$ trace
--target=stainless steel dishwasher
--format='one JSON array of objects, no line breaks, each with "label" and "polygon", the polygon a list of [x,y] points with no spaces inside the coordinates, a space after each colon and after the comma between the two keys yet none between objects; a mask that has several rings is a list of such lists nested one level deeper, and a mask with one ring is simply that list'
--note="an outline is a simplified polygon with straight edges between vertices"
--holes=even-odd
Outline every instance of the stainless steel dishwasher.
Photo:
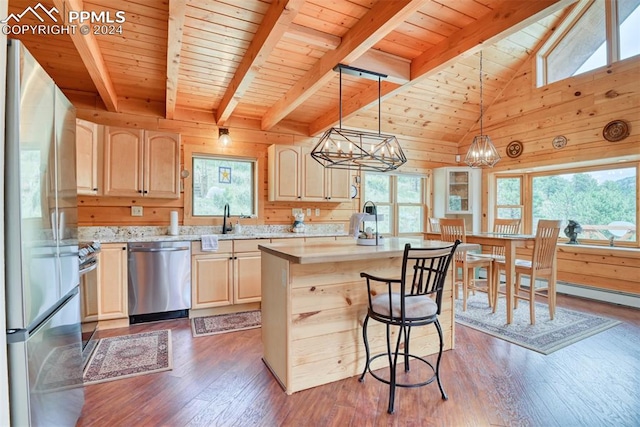
[{"label": "stainless steel dishwasher", "polygon": [[191,259],[190,242],[180,241],[164,241],[160,242],[128,243],[128,302],[129,314],[131,323],[186,317],[191,306]]}]

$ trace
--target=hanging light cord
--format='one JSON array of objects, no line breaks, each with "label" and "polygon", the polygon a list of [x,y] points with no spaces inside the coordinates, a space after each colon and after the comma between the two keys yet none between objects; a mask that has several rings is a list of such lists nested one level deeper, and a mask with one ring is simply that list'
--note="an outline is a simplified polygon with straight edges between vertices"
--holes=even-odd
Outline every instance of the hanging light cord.
[{"label": "hanging light cord", "polygon": [[480,136],[484,135],[483,130],[483,76],[482,78],[483,72],[483,54],[481,49],[480,56]]},{"label": "hanging light cord", "polygon": [[378,114],[379,124],[378,133],[380,136],[381,132],[381,79],[379,75],[378,77],[378,99],[379,97]]},{"label": "hanging light cord", "polygon": [[339,71],[339,127],[341,130],[342,126],[342,68],[340,68]]}]

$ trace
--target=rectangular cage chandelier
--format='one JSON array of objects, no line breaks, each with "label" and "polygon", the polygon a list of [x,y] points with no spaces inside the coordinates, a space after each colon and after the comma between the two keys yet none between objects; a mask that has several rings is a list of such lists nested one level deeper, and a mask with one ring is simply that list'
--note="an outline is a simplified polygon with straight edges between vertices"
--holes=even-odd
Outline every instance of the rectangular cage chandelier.
[{"label": "rectangular cage chandelier", "polygon": [[[330,128],[323,134],[318,143],[311,152],[311,156],[326,168],[347,169],[357,169],[368,171],[386,172],[394,170],[404,164],[407,160],[397,139],[394,135],[382,134],[380,130],[380,82],[386,75],[339,64],[333,69],[340,72],[340,109],[339,114],[340,122],[338,128]],[[378,83],[378,133],[346,129],[342,128],[342,71],[346,73],[362,77],[377,79]]]}]

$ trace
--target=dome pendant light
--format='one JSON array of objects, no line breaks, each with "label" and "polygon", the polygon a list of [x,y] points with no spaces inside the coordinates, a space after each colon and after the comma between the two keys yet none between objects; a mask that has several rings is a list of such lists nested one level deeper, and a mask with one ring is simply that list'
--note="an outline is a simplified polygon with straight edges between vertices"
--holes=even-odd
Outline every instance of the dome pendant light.
[{"label": "dome pendant light", "polygon": [[483,89],[482,56],[482,50],[480,53],[480,135],[475,136],[464,160],[467,165],[471,167],[493,167],[501,158],[491,139],[488,135],[484,135],[483,130]]}]

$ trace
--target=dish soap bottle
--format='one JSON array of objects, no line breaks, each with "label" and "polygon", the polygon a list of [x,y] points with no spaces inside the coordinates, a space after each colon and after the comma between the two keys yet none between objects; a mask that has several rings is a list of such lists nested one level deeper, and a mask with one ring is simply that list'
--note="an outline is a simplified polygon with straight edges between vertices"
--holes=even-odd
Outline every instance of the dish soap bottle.
[{"label": "dish soap bottle", "polygon": [[235,230],[235,234],[241,234],[242,232],[242,227],[238,220],[237,219],[236,224],[234,230]]}]

